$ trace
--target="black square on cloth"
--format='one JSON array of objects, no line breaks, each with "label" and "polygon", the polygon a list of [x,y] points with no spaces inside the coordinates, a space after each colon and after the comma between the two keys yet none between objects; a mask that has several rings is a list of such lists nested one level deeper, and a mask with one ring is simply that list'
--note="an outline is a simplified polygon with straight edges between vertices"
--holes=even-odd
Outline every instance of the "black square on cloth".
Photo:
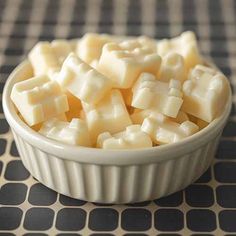
[{"label": "black square on cloth", "polygon": [[13,230],[19,227],[23,213],[22,210],[16,207],[0,207],[0,230]]},{"label": "black square on cloth", "polygon": [[48,208],[41,208],[37,207],[39,208],[30,208],[26,213],[24,220],[24,228],[28,230],[41,231],[47,230],[51,228],[53,223],[54,214],[55,214],[53,210]]},{"label": "black square on cloth", "polygon": [[63,208],[58,212],[56,220],[56,227],[58,230],[67,231],[75,231],[83,229],[85,225],[86,216],[86,212],[82,209],[78,208]]},{"label": "black square on cloth", "polygon": [[119,216],[118,212],[114,209],[108,208],[98,208],[92,210],[89,215],[89,221],[88,226],[91,230],[96,231],[111,231],[116,229],[118,225],[118,220]]},{"label": "black square on cloth", "polygon": [[121,226],[124,230],[131,231],[143,231],[148,230],[151,226],[151,221],[152,217],[151,212],[146,209],[136,208],[129,209],[129,208],[123,211],[121,215]]}]

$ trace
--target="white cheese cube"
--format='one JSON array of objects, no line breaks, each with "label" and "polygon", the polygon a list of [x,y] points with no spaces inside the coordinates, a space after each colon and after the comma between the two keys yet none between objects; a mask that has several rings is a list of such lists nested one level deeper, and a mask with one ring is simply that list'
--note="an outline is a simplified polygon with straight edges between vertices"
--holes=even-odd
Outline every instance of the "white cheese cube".
[{"label": "white cheese cube", "polygon": [[126,127],[125,131],[120,132],[112,135],[108,132],[101,133],[98,137],[97,142],[97,147],[105,149],[128,149],[141,148],[145,148],[152,147],[152,141],[151,139],[145,132],[141,131],[141,126],[139,125],[132,125],[127,127]]},{"label": "white cheese cube", "polygon": [[182,111],[179,111],[177,117],[176,118],[170,117],[168,118],[171,120],[178,123],[183,123],[184,121],[188,121],[189,119],[188,115],[186,115],[188,114]]},{"label": "white cheese cube", "polygon": [[174,118],[177,116],[183,102],[181,89],[181,85],[180,81],[176,80],[172,80],[168,83],[163,82],[156,80],[155,76],[151,74],[147,73],[142,73],[133,88],[133,93],[132,106],[136,108],[143,109],[149,109],[158,111],[166,115]]},{"label": "white cheese cube", "polygon": [[196,37],[194,33],[190,31],[186,31],[179,36],[171,39],[164,39],[157,42],[157,51],[160,56],[163,57],[167,54],[171,52],[174,52],[179,54],[183,57],[185,61],[185,65],[187,69],[187,70],[193,67],[198,64],[202,64],[202,59],[200,54],[198,48]]},{"label": "white cheese cube", "polygon": [[152,115],[144,119],[142,126],[141,125],[141,130],[147,133],[152,139],[156,144],[163,144],[174,143],[179,141],[195,133],[200,129],[197,125],[190,121],[184,121],[184,122],[180,124],[172,121],[166,117],[162,114],[158,113],[160,114],[153,116]]},{"label": "white cheese cube", "polygon": [[142,47],[147,47],[152,49],[154,51],[152,52],[157,52],[157,41],[154,39],[143,35],[138,37],[134,40],[136,40],[142,45],[144,46]]},{"label": "white cheese cube", "polygon": [[34,75],[39,75],[46,74],[50,76],[55,72],[59,71],[61,66],[63,62],[70,52],[72,52],[72,47],[71,47],[69,42],[65,40],[55,40],[51,42],[53,43],[45,42],[38,42],[30,52],[28,57],[30,61],[34,71]]},{"label": "white cheese cube", "polygon": [[99,103],[95,105],[91,105],[86,103],[82,103],[83,109],[85,113],[86,118],[92,142],[94,144],[96,143],[97,137],[100,133],[107,131],[113,134],[120,131],[124,130],[127,126],[132,124],[132,123],[127,110],[125,106],[124,101],[121,94],[119,90],[111,90]]},{"label": "white cheese cube", "polygon": [[153,111],[149,109],[143,110],[135,109],[133,113],[130,115],[131,121],[132,119],[133,124],[142,124],[144,119],[148,117],[155,112],[153,112]]},{"label": "white cheese cube", "polygon": [[34,71],[34,75],[41,75],[46,74],[59,70],[59,68],[60,66],[56,56],[49,42],[38,42],[30,52],[28,57],[30,61]]},{"label": "white cheese cube", "polygon": [[[60,114],[54,117],[54,118],[58,118],[56,119],[63,121],[67,121],[67,117],[66,117],[65,113],[61,113],[63,114]],[[39,131],[42,126],[43,122],[39,123],[35,125],[31,126],[31,130],[32,129],[36,131]],[[26,122],[20,112],[18,111],[17,113],[21,120],[26,123]]]},{"label": "white cheese cube", "polygon": [[89,64],[94,60],[99,60],[102,50],[103,47],[106,43],[111,42],[117,41],[116,37],[111,35],[105,34],[87,33],[81,39],[77,47],[76,52],[79,57],[84,61]]},{"label": "white cheese cube", "polygon": [[186,72],[185,67],[184,60],[182,56],[176,53],[167,53],[163,58],[158,76],[158,79],[161,81],[168,82],[172,79],[175,79],[180,81],[182,83],[185,79],[186,81]]},{"label": "white cheese cube", "polygon": [[157,75],[161,62],[161,58],[153,50],[153,49],[143,45],[137,40],[128,40],[120,43],[108,43],[104,45],[98,66],[98,70],[105,75],[113,80],[115,84],[114,86],[118,88],[130,88],[138,77],[142,72],[149,72]]},{"label": "white cheese cube", "polygon": [[90,147],[91,145],[88,129],[85,121],[84,121],[80,119],[72,119],[71,122],[66,122],[53,118],[43,123],[43,124],[39,132],[40,133],[45,136],[51,139],[59,141],[67,144],[85,146]]},{"label": "white cheese cube", "polygon": [[73,51],[70,43],[66,40],[55,40],[51,42],[51,46],[54,53],[57,59],[60,66],[61,66],[64,61],[69,54]]},{"label": "white cheese cube", "polygon": [[82,101],[88,103],[94,104],[98,102],[102,99],[107,92],[111,89],[112,83],[108,78],[103,75],[86,63],[84,62],[73,53],[71,53],[64,62],[61,70],[59,74],[56,78],[57,82],[61,85],[62,88],[67,90]]},{"label": "white cheese cube", "polygon": [[189,79],[185,81],[183,85],[184,101],[182,108],[183,111],[203,120],[209,123],[214,119],[220,114],[222,113],[225,104],[228,97],[229,91],[229,85],[227,80],[224,75],[216,70],[204,66],[198,65],[189,73]]},{"label": "white cheese cube", "polygon": [[[159,112],[152,110],[149,109],[143,110],[136,109],[130,116],[133,123],[134,124],[142,124],[145,118],[149,117],[151,115],[155,117],[156,114],[158,117]],[[181,123],[189,120],[188,116],[185,112],[181,111],[179,111],[177,116],[176,118],[168,117],[167,118],[172,121],[179,123]]]},{"label": "white cheese cube", "polygon": [[50,118],[54,117],[65,112],[69,110],[68,104],[67,97],[62,91],[60,87],[57,82],[50,80],[45,74],[40,76],[34,77],[27,80],[16,83],[13,87],[11,94],[11,98],[14,103],[26,122],[31,126],[47,120]]},{"label": "white cheese cube", "polygon": [[[120,42],[129,38],[131,37],[126,36],[121,36],[105,34],[90,33],[86,33],[79,41],[76,48],[76,54],[83,60],[87,63],[94,67],[95,63],[91,63],[94,61],[98,61],[101,55],[103,46],[107,43],[112,42]],[[147,43],[150,45],[154,43],[153,41],[155,41],[141,35],[140,39],[143,43]]]}]

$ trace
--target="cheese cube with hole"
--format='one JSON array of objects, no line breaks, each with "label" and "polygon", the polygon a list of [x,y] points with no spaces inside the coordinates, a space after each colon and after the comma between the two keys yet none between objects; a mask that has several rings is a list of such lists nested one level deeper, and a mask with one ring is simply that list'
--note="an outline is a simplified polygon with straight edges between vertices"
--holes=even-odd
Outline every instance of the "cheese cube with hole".
[{"label": "cheese cube with hole", "polygon": [[48,76],[44,75],[40,75],[42,76],[37,76],[24,81],[19,82],[14,85],[11,94],[11,98],[13,102],[29,126],[32,126],[41,122],[45,121],[49,119],[65,112],[69,109],[67,97],[62,91],[60,87],[57,82],[50,80]]},{"label": "cheese cube with hole", "polygon": [[113,134],[119,132],[123,130],[128,126],[132,124],[131,120],[125,105],[121,94],[119,90],[114,89],[109,92],[98,104],[93,105],[85,103],[82,103],[83,109],[85,113],[86,118],[92,142],[94,144],[96,143],[97,137],[100,133],[107,131]]},{"label": "cheese cube with hole", "polygon": [[142,72],[149,72],[155,74],[157,74],[160,66],[161,60],[160,56],[157,55],[156,52],[153,52],[153,49],[143,45],[137,40],[127,40],[120,43],[108,43],[104,45],[98,66],[98,70],[105,75],[113,80],[116,88],[122,88],[126,89],[131,87],[138,77]]},{"label": "cheese cube with hole", "polygon": [[72,50],[71,46],[69,42],[65,40],[55,40],[50,43],[45,41],[45,42],[38,42],[30,52],[28,57],[30,61],[34,71],[34,75],[38,75],[47,74],[50,76],[55,72],[59,71],[62,64],[65,59]]},{"label": "cheese cube with hole", "polygon": [[142,73],[133,88],[133,93],[132,106],[136,108],[143,109],[149,109],[158,111],[168,116],[176,118],[183,102],[181,89],[181,85],[180,81],[171,79],[168,83],[156,80],[155,76],[151,74],[147,73]]},{"label": "cheese cube with hole", "polygon": [[[148,110],[150,109],[143,110],[135,109],[135,110],[130,116],[133,123],[134,124],[142,124],[145,118],[149,117],[150,115],[154,116],[157,115],[158,117],[159,112],[152,110]],[[188,116],[185,112],[181,111],[179,111],[177,116],[176,118],[168,117],[169,120],[179,123],[181,123],[189,120]]]},{"label": "cheese cube with hole", "polygon": [[174,143],[179,141],[195,133],[200,129],[197,125],[190,121],[184,121],[184,122],[180,124],[172,121],[162,114],[160,112],[158,115],[152,116],[152,115],[144,119],[143,123],[141,127],[141,130],[145,132],[151,137],[153,142],[157,144],[163,144]]},{"label": "cheese cube with hole", "polygon": [[64,62],[61,70],[59,74],[56,79],[63,89],[67,90],[82,101],[88,103],[94,104],[99,102],[112,87],[112,82],[106,77],[76,56],[74,53],[71,53]]},{"label": "cheese cube with hole", "polygon": [[160,56],[163,57],[168,54],[168,53],[173,52],[180,54],[184,58],[185,62],[185,67],[186,65],[187,70],[193,67],[198,64],[202,64],[202,58],[199,52],[196,37],[194,33],[190,31],[186,31],[179,36],[171,39],[164,39],[157,42],[157,51]]},{"label": "cheese cube with hole", "polygon": [[43,123],[43,124],[39,132],[40,133],[45,136],[51,139],[55,140],[68,144],[74,145],[85,146],[90,147],[91,145],[89,134],[86,122],[82,120],[77,118],[73,119],[69,122],[60,121],[60,120],[53,118]]},{"label": "cheese cube with hole", "polygon": [[183,85],[184,101],[182,108],[183,111],[203,120],[209,123],[219,115],[221,114],[224,108],[229,92],[229,85],[227,80],[224,75],[216,70],[200,65],[198,65],[190,72],[188,80],[185,81]]},{"label": "cheese cube with hole", "polygon": [[168,82],[172,79],[174,79],[178,80],[182,83],[185,79],[186,81],[186,72],[185,67],[184,60],[182,56],[176,53],[168,53],[170,54],[166,54],[163,58],[158,76],[158,79],[161,81]]},{"label": "cheese cube with hole", "polygon": [[98,148],[109,149],[128,149],[141,148],[145,148],[152,147],[152,141],[150,137],[144,132],[141,130],[141,126],[139,125],[133,125],[126,127],[125,131],[120,132],[112,135],[108,132],[101,133],[98,137],[97,142],[97,146]]}]

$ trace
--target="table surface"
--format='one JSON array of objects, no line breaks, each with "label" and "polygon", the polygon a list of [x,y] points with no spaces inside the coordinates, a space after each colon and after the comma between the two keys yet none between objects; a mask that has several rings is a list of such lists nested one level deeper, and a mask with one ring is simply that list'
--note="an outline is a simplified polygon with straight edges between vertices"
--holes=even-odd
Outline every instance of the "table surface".
[{"label": "table surface", "polygon": [[[204,175],[195,183],[184,190],[162,199],[129,205],[106,205],[90,203],[73,199],[60,195],[37,182],[25,169],[19,157],[13,138],[3,114],[1,100],[0,103],[0,235],[126,235],[233,235],[236,231],[236,146],[236,120],[234,107],[220,143],[214,162]],[[75,38],[80,37],[86,32],[110,33],[128,35],[137,35],[144,34],[157,38],[172,37],[186,30],[192,30],[196,32],[202,52],[206,56],[212,57],[214,61],[230,80],[233,89],[236,82],[234,80],[236,69],[236,1],[230,0],[197,0],[193,1],[135,0],[130,1],[120,0],[90,0],[86,1],[66,0],[49,1],[45,0],[0,0],[0,100],[5,80],[16,65],[24,59],[30,48],[39,40],[51,40],[55,38]]]}]

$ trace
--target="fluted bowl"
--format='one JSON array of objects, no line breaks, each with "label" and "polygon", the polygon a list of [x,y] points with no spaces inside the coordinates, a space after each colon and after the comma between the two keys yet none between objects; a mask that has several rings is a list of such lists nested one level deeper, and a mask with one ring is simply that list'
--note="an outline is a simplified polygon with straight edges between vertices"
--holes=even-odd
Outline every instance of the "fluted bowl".
[{"label": "fluted bowl", "polygon": [[223,113],[206,127],[195,134],[179,142],[150,148],[126,150],[107,150],[67,145],[47,138],[39,134],[29,127],[20,119],[10,98],[10,94],[13,86],[16,82],[32,77],[33,75],[32,67],[28,61],[23,61],[11,74],[8,79],[4,88],[3,97],[3,105],[5,116],[10,126],[21,158],[24,165],[33,176],[40,182],[50,188],[62,194],[75,198],[93,202],[108,203],[128,203],[156,199],[170,194],[186,187],[200,177],[209,166],[213,158],[223,129],[230,113],[231,105],[231,91],[229,88],[229,97]]}]

